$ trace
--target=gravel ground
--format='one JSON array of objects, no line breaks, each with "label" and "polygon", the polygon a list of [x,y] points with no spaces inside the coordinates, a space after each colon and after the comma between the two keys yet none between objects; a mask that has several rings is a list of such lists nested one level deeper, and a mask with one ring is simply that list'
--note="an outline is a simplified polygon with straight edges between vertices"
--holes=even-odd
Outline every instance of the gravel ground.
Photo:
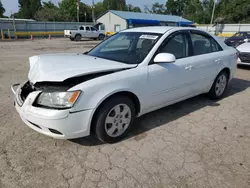
[{"label": "gravel ground", "polygon": [[217,102],[212,101],[203,96],[199,96],[146,115],[137,120],[133,129],[128,138],[121,142],[114,145],[102,144],[92,137],[74,140],[56,140],[37,133],[26,126],[20,119],[14,108],[10,85],[25,80],[28,72],[28,57],[36,54],[56,52],[83,52],[95,45],[95,41],[72,42],[67,39],[40,40],[28,41],[0,42],[0,95],[2,99],[0,103],[0,188],[46,188],[69,187],[73,188],[102,187],[112,188],[121,187],[127,188],[148,187],[166,187],[175,188],[180,187],[187,188],[191,187],[204,188],[210,187],[215,188],[250,188],[250,75],[250,69],[245,68],[238,69],[237,76],[232,82],[225,98]]}]

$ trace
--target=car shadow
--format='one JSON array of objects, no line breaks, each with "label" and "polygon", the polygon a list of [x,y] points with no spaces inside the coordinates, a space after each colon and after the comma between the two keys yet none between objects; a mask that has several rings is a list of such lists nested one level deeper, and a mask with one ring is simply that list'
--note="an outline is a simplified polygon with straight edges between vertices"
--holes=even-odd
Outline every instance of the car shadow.
[{"label": "car shadow", "polygon": [[[143,139],[147,135],[146,132],[155,128],[162,126],[167,126],[166,124],[176,120],[186,115],[199,110],[207,106],[211,106],[216,107],[220,105],[217,101],[211,100],[205,95],[201,95],[196,97],[195,97],[169,106],[147,114],[137,119],[136,120],[128,136],[124,140],[134,137],[135,140]],[[245,90],[250,87],[250,81],[236,78],[231,81],[226,94],[224,98],[226,98],[241,92]],[[81,145],[88,146],[93,146],[100,145],[104,144],[93,136],[71,140],[73,142]]]}]

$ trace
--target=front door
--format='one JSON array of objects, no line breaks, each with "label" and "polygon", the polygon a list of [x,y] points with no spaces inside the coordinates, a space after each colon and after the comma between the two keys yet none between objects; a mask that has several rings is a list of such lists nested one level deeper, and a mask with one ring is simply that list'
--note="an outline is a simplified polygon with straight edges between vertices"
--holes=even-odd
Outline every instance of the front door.
[{"label": "front door", "polygon": [[189,57],[190,51],[190,47],[187,34],[182,32],[178,32],[171,35],[167,38],[163,44],[156,53],[170,53],[176,56],[176,63],[157,63],[159,64],[153,63],[148,66],[148,82],[150,90],[149,92],[151,96],[150,101],[148,108],[153,108],[159,106],[164,106],[164,105],[181,99],[191,95],[192,93],[192,89],[193,85],[192,84],[193,80],[192,67],[192,62]]},{"label": "front door", "polygon": [[86,26],[86,32],[85,37],[90,38],[92,38],[92,32],[90,27],[88,26]]},{"label": "front door", "polygon": [[97,30],[93,27],[91,27],[91,32],[93,33],[91,33],[93,38],[95,38],[99,37],[99,34]]}]

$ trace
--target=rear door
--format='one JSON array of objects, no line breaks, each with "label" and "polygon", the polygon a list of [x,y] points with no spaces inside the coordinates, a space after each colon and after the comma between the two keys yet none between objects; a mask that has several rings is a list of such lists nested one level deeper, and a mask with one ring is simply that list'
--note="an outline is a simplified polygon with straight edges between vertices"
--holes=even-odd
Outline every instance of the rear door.
[{"label": "rear door", "polygon": [[196,83],[195,84],[193,89],[197,92],[203,92],[207,90],[223,66],[223,62],[227,61],[228,59],[228,55],[226,51],[223,51],[222,47],[221,47],[215,39],[206,33],[201,31],[197,31],[191,30],[190,33],[190,38],[192,45],[192,59],[193,65],[192,63],[193,83]]},{"label": "rear door", "polygon": [[84,26],[80,26],[79,29],[81,36],[82,37],[86,37],[86,33],[85,28]]}]

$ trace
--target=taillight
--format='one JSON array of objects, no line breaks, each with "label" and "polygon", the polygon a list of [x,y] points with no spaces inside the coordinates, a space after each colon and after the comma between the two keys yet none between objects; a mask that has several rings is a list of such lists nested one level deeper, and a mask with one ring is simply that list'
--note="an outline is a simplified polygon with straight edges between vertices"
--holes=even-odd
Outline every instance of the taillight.
[{"label": "taillight", "polygon": [[71,30],[70,33],[71,35]]}]

